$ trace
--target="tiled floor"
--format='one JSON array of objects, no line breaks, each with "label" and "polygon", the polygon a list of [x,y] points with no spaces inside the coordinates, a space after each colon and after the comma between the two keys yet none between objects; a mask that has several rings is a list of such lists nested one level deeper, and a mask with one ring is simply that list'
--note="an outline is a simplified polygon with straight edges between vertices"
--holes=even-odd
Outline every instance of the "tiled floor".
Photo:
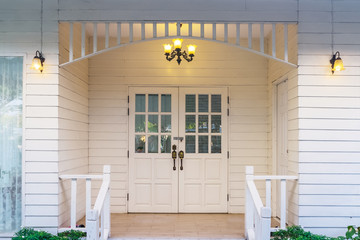
[{"label": "tiled floor", "polygon": [[244,218],[243,214],[111,214],[111,239],[244,239]]}]

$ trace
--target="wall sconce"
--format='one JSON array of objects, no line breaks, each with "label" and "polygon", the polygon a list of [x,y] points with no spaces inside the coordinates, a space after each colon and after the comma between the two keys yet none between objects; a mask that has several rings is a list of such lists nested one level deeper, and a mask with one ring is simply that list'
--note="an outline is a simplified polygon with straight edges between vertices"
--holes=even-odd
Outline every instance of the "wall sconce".
[{"label": "wall sconce", "polygon": [[37,70],[41,70],[39,71],[42,72],[44,68],[43,69],[43,64],[45,60],[45,59],[40,51],[38,51],[37,49],[36,54],[32,61],[31,69]]},{"label": "wall sconce", "polygon": [[183,41],[183,39],[173,39],[174,46],[174,50],[172,50],[173,45],[169,44],[164,44],[164,49],[165,55],[167,60],[170,61],[173,59],[177,56],[177,61],[179,66],[181,62],[181,56],[186,60],[189,62],[192,61],[194,56],[197,45],[187,45],[188,50],[188,54],[184,49],[183,53],[181,50],[181,46]]},{"label": "wall sconce", "polygon": [[343,65],[343,62],[341,58],[340,59],[340,54],[338,50],[332,57],[330,61],[331,65],[332,74],[334,74],[335,71],[341,71],[345,69]]},{"label": "wall sconce", "polygon": [[40,24],[41,42],[41,51],[37,50],[35,55],[32,61],[32,64],[30,68],[36,70],[40,70],[41,74],[42,73],[44,69],[44,65],[43,64],[45,60],[45,59],[43,56],[42,50],[43,44],[43,0],[41,0],[41,7]]}]

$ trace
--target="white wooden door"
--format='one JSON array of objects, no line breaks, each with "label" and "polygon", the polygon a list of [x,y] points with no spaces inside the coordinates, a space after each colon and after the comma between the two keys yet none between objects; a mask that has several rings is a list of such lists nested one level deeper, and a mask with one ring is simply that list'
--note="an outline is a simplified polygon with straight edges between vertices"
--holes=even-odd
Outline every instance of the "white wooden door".
[{"label": "white wooden door", "polygon": [[178,88],[130,88],[129,91],[129,174],[129,201],[128,212],[178,212],[178,171],[173,171],[173,162],[171,158],[171,146],[178,143],[174,139],[178,134]]},{"label": "white wooden door", "polygon": [[208,89],[188,88],[181,88],[179,95],[179,130],[180,136],[185,138],[180,143],[180,150],[184,150],[185,154],[183,161],[183,170],[179,170],[179,212],[227,212],[227,143],[226,139],[227,127],[227,93],[226,88],[212,88]]},{"label": "white wooden door", "polygon": [[[276,151],[277,155],[277,175],[287,175],[288,161],[287,147],[288,113],[288,104],[287,85],[287,81],[284,81],[277,85],[277,92],[276,103],[277,115],[276,117],[277,121],[276,123],[277,147]],[[276,214],[279,218],[281,216],[280,211],[281,207],[280,202],[281,197],[280,188],[280,183],[278,183],[277,188],[277,199]]]},{"label": "white wooden door", "polygon": [[[226,88],[130,88],[129,149],[129,212],[227,212],[227,143],[226,139],[227,123],[226,113],[227,109],[227,93]],[[176,145],[176,156],[175,167],[171,154],[173,145]],[[184,151],[184,157],[181,162],[178,153]]]}]

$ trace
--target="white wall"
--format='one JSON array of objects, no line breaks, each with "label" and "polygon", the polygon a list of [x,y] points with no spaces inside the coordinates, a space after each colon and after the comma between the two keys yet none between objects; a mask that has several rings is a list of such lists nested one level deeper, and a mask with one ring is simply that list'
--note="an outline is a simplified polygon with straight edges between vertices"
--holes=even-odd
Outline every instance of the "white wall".
[{"label": "white wall", "polygon": [[298,87],[299,141],[298,145],[299,153],[299,224],[312,231],[336,236],[344,234],[346,225],[360,225],[360,197],[359,193],[360,157],[360,83],[359,79],[360,69],[360,17],[360,2],[352,0],[341,1],[334,0],[334,10],[333,14],[334,24],[334,51],[340,51],[346,70],[339,73],[331,74],[329,61],[331,57],[332,47],[331,1],[325,0],[314,1],[308,0],[300,0],[299,5],[299,64]]},{"label": "white wall", "polygon": [[[298,176],[298,111],[297,104],[298,100],[297,87],[298,82],[297,77],[297,69],[291,66],[270,59],[268,66],[268,84],[269,96],[268,100],[269,104],[269,120],[270,124],[269,135],[269,144],[271,147],[269,154],[269,174],[277,174],[277,163],[275,158],[277,150],[272,148],[277,144],[275,137],[276,129],[276,117],[272,114],[276,113],[274,98],[274,88],[276,88],[275,82],[287,80],[288,112],[288,120],[287,127],[288,131],[287,135],[288,159],[288,175]],[[287,215],[289,224],[298,224],[298,194],[297,181],[287,181],[287,199],[288,213]],[[297,25],[288,25],[288,45],[289,61],[292,62],[297,63]],[[277,25],[276,30],[276,55],[283,58],[285,49],[280,46],[284,46],[284,29],[283,25]],[[273,204],[273,214],[275,214],[276,202],[277,193],[274,191],[272,192]],[[269,50],[272,46],[272,37],[269,35]],[[274,184],[273,190],[275,190],[276,184]]]},{"label": "white wall", "polygon": [[59,89],[58,80],[58,33],[57,0],[50,0],[44,1],[44,43],[43,50],[46,60],[43,74],[29,69],[36,50],[40,50],[40,1],[36,0],[20,1],[22,0],[7,1],[1,0],[0,5],[0,55],[14,54],[25,55],[26,68],[25,73],[25,97],[24,101],[26,118],[24,123],[25,131],[25,144],[24,167],[26,172],[24,176],[25,182],[25,194],[24,225],[31,227],[43,227],[55,232],[58,222],[58,163],[59,157],[58,153],[59,145],[58,133],[59,125],[58,93]]},{"label": "white wall", "polygon": [[197,86],[201,87],[216,86],[230,86],[230,131],[229,190],[230,195],[229,212],[243,212],[244,200],[244,173],[245,165],[256,165],[258,174],[267,174],[267,155],[268,151],[267,136],[268,123],[267,112],[267,59],[239,49],[221,44],[195,40],[184,40],[198,45],[197,53],[194,61],[190,63],[184,62],[179,66],[174,62],[167,62],[163,53],[163,39],[145,43],[136,44],[105,53],[89,59],[89,108],[90,122],[89,145],[90,173],[96,173],[101,172],[101,164],[112,164],[112,212],[126,212],[126,195],[128,187],[128,160],[127,156],[128,140],[127,92],[129,86]]},{"label": "white wall", "polygon": [[[59,69],[59,162],[59,174],[87,174],[89,161],[88,158],[89,147],[88,106],[88,60],[86,59],[66,66]],[[59,225],[65,227],[70,226],[71,180],[60,181],[59,190]],[[59,24],[59,42],[60,46],[59,51],[59,56],[60,62],[70,54],[67,48],[69,40],[69,24]],[[79,179],[77,189],[77,218],[78,220],[85,216],[85,181]],[[81,49],[79,41],[74,41],[74,55],[79,57]],[[74,31],[75,35],[80,35],[80,24],[74,24]]]}]

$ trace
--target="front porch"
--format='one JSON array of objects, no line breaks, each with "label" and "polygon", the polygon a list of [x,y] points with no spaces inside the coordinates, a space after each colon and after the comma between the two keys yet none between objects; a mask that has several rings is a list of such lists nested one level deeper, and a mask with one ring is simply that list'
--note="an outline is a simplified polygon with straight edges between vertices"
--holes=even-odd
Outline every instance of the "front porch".
[{"label": "front porch", "polygon": [[[186,239],[245,239],[244,220],[244,214],[119,214],[113,213],[111,216],[111,239],[115,240],[118,239]],[[275,227],[279,225],[278,219],[273,218],[271,226]],[[78,223],[83,225],[85,222],[85,218]]]}]

